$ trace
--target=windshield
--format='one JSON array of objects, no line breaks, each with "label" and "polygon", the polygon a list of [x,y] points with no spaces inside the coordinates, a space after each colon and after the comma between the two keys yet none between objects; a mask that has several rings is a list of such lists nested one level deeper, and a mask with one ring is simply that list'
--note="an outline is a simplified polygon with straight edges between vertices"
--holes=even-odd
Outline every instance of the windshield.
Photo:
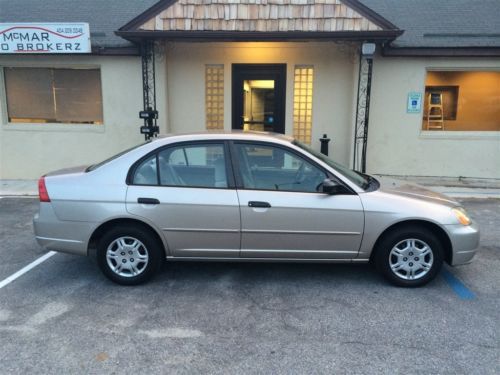
[{"label": "windshield", "polygon": [[362,189],[367,189],[370,184],[371,177],[367,175],[361,173],[350,169],[332,160],[325,155],[298,141],[294,139],[293,144],[299,147],[318,158],[350,180],[352,182]]},{"label": "windshield", "polygon": [[100,167],[117,158],[133,150],[146,144],[151,142],[152,141],[148,141],[135,146],[134,146],[119,153],[99,163],[90,166],[84,171],[89,172],[95,170]]}]

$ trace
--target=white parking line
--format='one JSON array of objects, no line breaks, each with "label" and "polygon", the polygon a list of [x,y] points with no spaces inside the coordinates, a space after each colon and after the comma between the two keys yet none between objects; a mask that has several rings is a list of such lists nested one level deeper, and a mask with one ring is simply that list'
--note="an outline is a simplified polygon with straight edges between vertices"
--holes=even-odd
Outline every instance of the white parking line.
[{"label": "white parking line", "polygon": [[5,279],[1,281],[0,282],[0,289],[1,289],[32,269],[57,253],[58,252],[52,251],[50,251],[34,261]]}]

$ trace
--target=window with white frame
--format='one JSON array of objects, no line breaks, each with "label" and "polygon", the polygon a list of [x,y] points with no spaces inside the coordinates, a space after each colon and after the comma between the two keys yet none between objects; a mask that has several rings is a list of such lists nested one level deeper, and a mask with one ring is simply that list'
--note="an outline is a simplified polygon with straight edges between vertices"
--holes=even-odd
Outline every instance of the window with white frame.
[{"label": "window with white frame", "polygon": [[426,75],[422,129],[432,131],[438,130],[443,131],[500,131],[500,71],[439,71],[429,70]]},{"label": "window with white frame", "polygon": [[64,123],[87,124],[103,124],[103,116],[100,69],[39,68],[11,67],[3,68],[4,74],[8,121],[12,123]]},{"label": "window with white frame", "polygon": [[294,75],[294,93],[293,116],[293,134],[296,139],[304,143],[311,144],[312,119],[313,75],[313,66],[309,65],[307,66],[295,66]]}]

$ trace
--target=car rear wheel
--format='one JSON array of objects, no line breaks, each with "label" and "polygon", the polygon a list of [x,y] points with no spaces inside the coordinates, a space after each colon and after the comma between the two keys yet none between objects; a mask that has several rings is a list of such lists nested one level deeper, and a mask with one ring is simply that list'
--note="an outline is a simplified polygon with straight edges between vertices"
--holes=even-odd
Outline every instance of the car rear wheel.
[{"label": "car rear wheel", "polygon": [[153,234],[149,231],[140,227],[127,225],[113,228],[106,233],[98,243],[97,259],[99,266],[104,274],[111,280],[122,285],[137,285],[147,281],[152,278],[159,269],[163,261],[163,252],[160,245]]},{"label": "car rear wheel", "polygon": [[427,229],[418,227],[409,227],[394,230],[383,238],[375,251],[375,260],[378,270],[392,283],[398,286],[411,287],[416,287],[424,285],[433,279],[437,274],[442,266],[443,260],[443,247],[437,236]]}]

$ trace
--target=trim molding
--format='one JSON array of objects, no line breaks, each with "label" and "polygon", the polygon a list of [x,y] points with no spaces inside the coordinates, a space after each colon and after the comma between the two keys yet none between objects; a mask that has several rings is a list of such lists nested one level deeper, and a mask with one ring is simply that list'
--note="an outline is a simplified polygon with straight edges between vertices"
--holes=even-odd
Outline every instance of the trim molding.
[{"label": "trim molding", "polygon": [[187,228],[162,228],[163,231],[172,232],[172,231],[177,232],[202,232],[207,233],[205,232],[212,233],[238,233],[241,231],[238,229],[207,229]]},{"label": "trim molding", "polygon": [[353,232],[331,231],[304,231],[284,230],[242,230],[241,233],[258,234],[294,234],[298,235],[302,234],[307,235],[361,235],[361,232]]},{"label": "trim molding", "polygon": [[143,12],[123,26],[119,28],[119,31],[125,31],[136,30],[140,26],[150,19],[151,17],[155,16],[160,12],[164,10],[176,2],[178,0],[161,0]]},{"label": "trim molding", "polygon": [[379,14],[374,11],[357,0],[339,0],[349,7],[353,9],[366,18],[385,29],[399,29],[398,27]]}]

